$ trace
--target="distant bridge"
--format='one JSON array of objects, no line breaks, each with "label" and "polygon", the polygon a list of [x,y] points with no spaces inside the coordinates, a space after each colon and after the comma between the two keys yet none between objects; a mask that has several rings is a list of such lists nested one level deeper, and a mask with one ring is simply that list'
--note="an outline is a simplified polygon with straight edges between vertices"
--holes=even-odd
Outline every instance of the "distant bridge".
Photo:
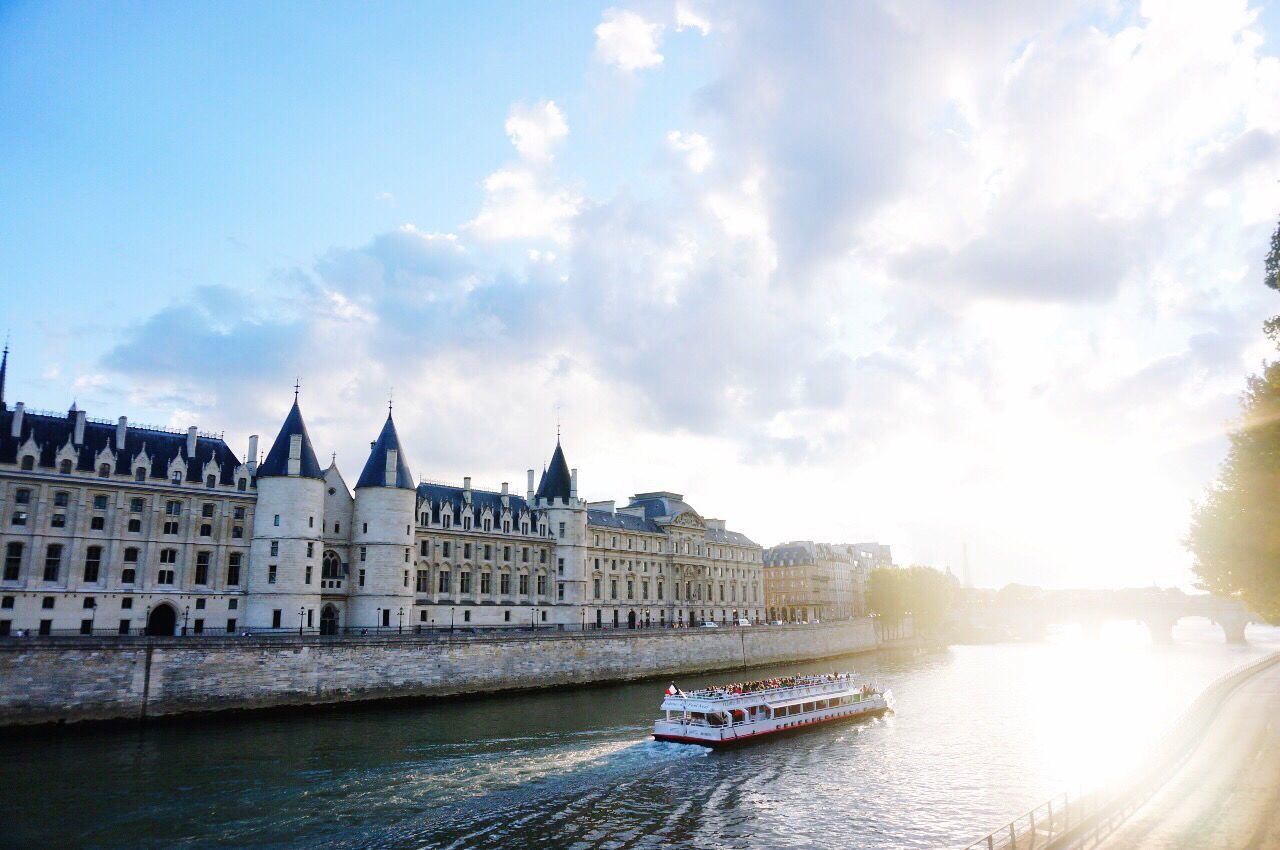
[{"label": "distant bridge", "polygon": [[[1137,620],[1147,625],[1154,643],[1172,643],[1172,629],[1181,618],[1191,616],[1205,617],[1221,627],[1228,643],[1246,643],[1245,630],[1250,622],[1264,622],[1239,601],[1206,594],[1187,594],[1177,589],[1146,588],[1114,590],[1044,590],[1013,585],[977,602],[987,615],[1004,622],[1021,632],[1039,632],[1049,625],[1081,624],[1087,631],[1097,632],[1105,621],[1114,619]],[[980,613],[975,610],[969,610],[971,617]]]}]

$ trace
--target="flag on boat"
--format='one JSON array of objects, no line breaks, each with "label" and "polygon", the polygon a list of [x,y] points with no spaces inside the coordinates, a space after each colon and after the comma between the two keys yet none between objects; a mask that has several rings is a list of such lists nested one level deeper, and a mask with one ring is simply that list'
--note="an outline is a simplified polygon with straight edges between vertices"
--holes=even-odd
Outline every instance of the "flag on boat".
[{"label": "flag on boat", "polygon": [[665,692],[668,696],[682,695],[682,693],[673,683],[668,686]]}]

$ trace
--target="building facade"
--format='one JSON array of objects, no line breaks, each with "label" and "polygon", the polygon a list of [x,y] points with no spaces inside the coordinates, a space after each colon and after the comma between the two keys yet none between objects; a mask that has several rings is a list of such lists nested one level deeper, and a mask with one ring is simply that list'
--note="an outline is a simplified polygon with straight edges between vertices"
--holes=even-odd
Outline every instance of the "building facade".
[{"label": "building facade", "polygon": [[74,406],[64,414],[32,411],[3,401],[4,359],[0,367],[0,549],[0,633],[322,632],[459,628],[634,628],[764,619],[765,593],[762,548],[718,519],[703,518],[676,493],[637,493],[624,508],[579,497],[577,469],[570,469],[559,441],[536,487],[530,468],[525,495],[471,487],[414,481],[390,411],[352,488],[334,464],[321,468],[296,398],[262,463],[256,467],[257,437],[250,437],[246,462],[241,463],[220,436],[90,418]]},{"label": "building facade", "polygon": [[[881,551],[877,544],[830,544],[811,541],[793,541],[764,550],[764,576],[768,619],[790,622],[841,620],[864,615],[867,577],[875,559],[881,557]],[[883,547],[886,556],[889,547]]]}]

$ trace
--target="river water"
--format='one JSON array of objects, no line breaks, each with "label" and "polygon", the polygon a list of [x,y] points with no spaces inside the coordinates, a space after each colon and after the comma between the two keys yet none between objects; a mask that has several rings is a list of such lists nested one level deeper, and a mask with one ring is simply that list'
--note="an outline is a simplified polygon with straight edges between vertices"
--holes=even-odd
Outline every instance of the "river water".
[{"label": "river water", "polygon": [[[885,654],[751,671],[751,677],[849,668],[894,690],[898,711],[883,718],[826,726],[724,752],[648,739],[665,681],[477,699],[151,727],[0,739],[0,846],[37,847],[714,848],[928,848],[960,846],[1069,786],[1107,781],[1132,763],[1212,678],[1280,646],[1280,630],[1250,627],[1248,647],[1227,646],[1213,625],[1189,619],[1178,626],[1173,646],[1152,646],[1141,626],[1114,622],[1092,639],[1068,629],[1044,643],[964,646],[913,657]],[[685,688],[745,678],[731,673],[681,679]]]}]

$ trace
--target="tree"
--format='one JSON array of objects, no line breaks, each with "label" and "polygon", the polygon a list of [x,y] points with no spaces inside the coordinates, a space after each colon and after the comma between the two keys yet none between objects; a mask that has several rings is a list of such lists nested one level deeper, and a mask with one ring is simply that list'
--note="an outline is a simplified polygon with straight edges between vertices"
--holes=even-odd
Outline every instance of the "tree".
[{"label": "tree", "polygon": [[874,568],[869,578],[867,594],[868,609],[880,617],[885,628],[896,630],[907,614],[912,615],[913,625],[918,633],[936,633],[944,626],[950,612],[955,584],[951,577],[932,567],[914,566],[907,568],[892,566]]},{"label": "tree", "polygon": [[[1238,424],[1229,436],[1230,446],[1218,479],[1201,503],[1195,507],[1186,544],[1192,553],[1199,586],[1217,595],[1239,599],[1269,622],[1280,625],[1280,362],[1264,363],[1260,373],[1249,377],[1241,402],[1242,411]],[[1266,263],[1265,285],[1280,290],[1280,226],[1276,229]],[[1280,315],[1266,322],[1267,334],[1280,345]]]},{"label": "tree", "polygon": [[907,612],[907,599],[905,573],[900,567],[874,567],[869,575],[866,597],[867,609],[880,618],[884,626],[891,627],[896,630]]}]

